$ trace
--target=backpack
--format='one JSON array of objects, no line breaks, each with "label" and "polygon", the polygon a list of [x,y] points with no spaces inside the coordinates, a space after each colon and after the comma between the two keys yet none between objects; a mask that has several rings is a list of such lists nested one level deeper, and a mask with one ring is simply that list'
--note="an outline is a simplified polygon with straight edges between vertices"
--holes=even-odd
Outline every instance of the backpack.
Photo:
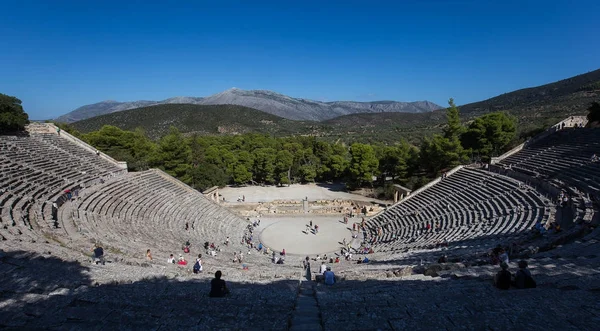
[{"label": "backpack", "polygon": [[202,270],[202,266],[200,265],[199,261],[196,261],[196,262],[193,267],[193,271],[194,273],[198,273]]}]

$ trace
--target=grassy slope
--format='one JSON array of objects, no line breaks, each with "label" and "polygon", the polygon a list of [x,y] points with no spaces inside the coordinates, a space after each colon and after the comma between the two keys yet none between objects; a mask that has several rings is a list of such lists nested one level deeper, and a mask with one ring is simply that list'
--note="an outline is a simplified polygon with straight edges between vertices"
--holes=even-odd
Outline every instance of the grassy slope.
[{"label": "grassy slope", "polygon": [[299,122],[289,120],[250,108],[232,105],[202,105],[180,104],[163,104],[112,113],[76,122],[72,124],[78,131],[87,132],[97,130],[104,125],[113,125],[126,130],[133,130],[138,127],[143,128],[151,138],[157,138],[167,133],[170,126],[175,126],[181,131],[187,133],[212,134],[236,134],[250,132],[263,132],[278,135],[286,135],[302,133],[298,126]]}]

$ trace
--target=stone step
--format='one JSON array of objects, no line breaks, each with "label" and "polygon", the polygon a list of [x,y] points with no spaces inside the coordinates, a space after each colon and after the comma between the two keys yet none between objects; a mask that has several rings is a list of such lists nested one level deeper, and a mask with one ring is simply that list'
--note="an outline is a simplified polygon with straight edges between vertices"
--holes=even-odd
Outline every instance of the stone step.
[{"label": "stone step", "polygon": [[322,330],[321,321],[320,309],[317,302],[313,286],[315,286],[310,282],[302,282],[300,286],[300,292],[297,298],[295,307],[291,321],[291,326],[290,330]]}]

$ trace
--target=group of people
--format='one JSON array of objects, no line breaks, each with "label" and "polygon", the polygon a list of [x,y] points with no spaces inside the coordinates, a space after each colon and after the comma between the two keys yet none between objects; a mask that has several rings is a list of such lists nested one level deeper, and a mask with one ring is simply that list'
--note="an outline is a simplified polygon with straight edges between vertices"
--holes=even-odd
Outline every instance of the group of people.
[{"label": "group of people", "polygon": [[518,266],[519,270],[513,275],[509,270],[509,264],[503,261],[500,265],[501,269],[496,275],[494,279],[494,285],[499,289],[508,290],[512,286],[519,289],[535,288],[537,285],[530,272],[528,268],[528,264],[525,260],[518,261]]},{"label": "group of people", "polygon": [[313,223],[311,219],[309,223],[309,224],[306,225],[305,235],[306,234],[308,235],[309,233],[318,234],[319,228],[319,226],[315,224],[313,226]]},{"label": "group of people", "polygon": [[277,256],[276,255],[275,251],[272,252],[272,263],[277,264],[284,264],[285,260],[286,252],[283,248],[279,255],[279,257]]},{"label": "group of people", "polygon": [[[322,258],[320,255],[317,255],[314,261],[318,261],[320,260],[325,261],[329,261],[329,263],[340,263],[339,255],[334,258],[332,257],[328,258],[327,255],[328,254],[324,254]],[[323,262],[321,263],[326,263],[324,262]]]},{"label": "group of people", "polygon": [[213,257],[217,255],[218,254],[216,253],[221,251],[221,248],[213,243],[207,242],[204,243],[204,248],[207,255],[213,256]]},{"label": "group of people", "polygon": [[185,259],[182,254],[179,254],[179,258],[175,259],[174,254],[170,254],[169,258],[167,260],[168,263],[175,264],[182,266],[186,266],[187,265],[187,261]]},{"label": "group of people", "polygon": [[[327,285],[333,285],[336,280],[335,275],[330,266],[327,266],[325,261],[322,261],[318,273],[318,277],[315,277],[315,280],[320,281],[318,280],[323,279],[323,282]],[[305,271],[307,280],[311,280],[312,278],[310,259],[307,255],[304,261],[303,259],[303,268]]]},{"label": "group of people", "polygon": [[234,252],[233,255],[233,262],[236,263],[242,263],[243,261],[243,257],[244,255],[242,251],[239,251],[239,254],[238,252]]}]

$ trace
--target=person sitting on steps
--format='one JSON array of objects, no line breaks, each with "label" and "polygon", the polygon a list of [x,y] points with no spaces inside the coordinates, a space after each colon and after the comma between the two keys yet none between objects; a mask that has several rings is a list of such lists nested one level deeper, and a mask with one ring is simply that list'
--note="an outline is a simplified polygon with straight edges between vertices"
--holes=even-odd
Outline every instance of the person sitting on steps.
[{"label": "person sitting on steps", "polygon": [[321,266],[320,267],[320,274],[324,274],[326,272],[327,268],[326,264],[324,263],[326,262],[322,262]]},{"label": "person sitting on steps", "polygon": [[522,260],[518,262],[519,270],[515,273],[515,278],[513,284],[517,289],[535,288],[537,286],[535,281],[532,277],[530,271],[527,269],[528,265],[527,261]]},{"label": "person sitting on steps", "polygon": [[178,260],[177,264],[181,266],[185,266],[187,265],[187,261],[184,258],[182,254],[180,254]]},{"label": "person sitting on steps", "polygon": [[331,267],[329,265],[326,269],[325,273],[323,274],[324,276],[324,283],[327,285],[333,285],[335,282],[335,276],[334,272],[331,271]]},{"label": "person sitting on steps", "polygon": [[494,285],[499,289],[507,290],[510,288],[512,275],[511,274],[508,270],[508,264],[507,264],[503,262],[499,265],[501,266],[501,270],[497,273],[494,279]]},{"label": "person sitting on steps", "polygon": [[215,277],[211,282],[211,289],[209,295],[209,297],[223,297],[229,294],[230,293],[225,281],[221,279],[222,275],[221,271],[219,270],[215,272]]},{"label": "person sitting on steps", "polygon": [[95,264],[102,263],[102,265],[105,265],[104,254],[103,249],[99,244],[95,244],[94,248],[92,250],[94,255],[93,257],[93,261]]}]

